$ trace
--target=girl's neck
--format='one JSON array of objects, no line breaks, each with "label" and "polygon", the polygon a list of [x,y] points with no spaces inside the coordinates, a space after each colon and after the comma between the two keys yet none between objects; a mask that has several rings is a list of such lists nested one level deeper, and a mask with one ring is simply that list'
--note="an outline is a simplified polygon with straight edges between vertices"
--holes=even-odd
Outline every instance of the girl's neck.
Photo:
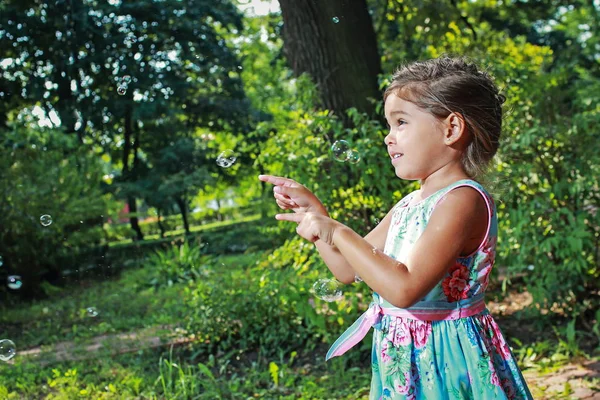
[{"label": "girl's neck", "polygon": [[467,179],[471,179],[462,168],[462,166],[458,167],[458,168],[448,165],[436,171],[420,181],[421,185],[420,192],[420,197],[425,198],[439,190],[457,181]]}]

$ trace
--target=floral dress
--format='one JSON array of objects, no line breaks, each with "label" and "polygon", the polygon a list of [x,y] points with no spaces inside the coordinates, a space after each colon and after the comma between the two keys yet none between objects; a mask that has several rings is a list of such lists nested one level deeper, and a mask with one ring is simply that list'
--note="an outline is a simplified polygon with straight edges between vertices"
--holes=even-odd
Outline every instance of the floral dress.
[{"label": "floral dress", "polygon": [[488,210],[487,233],[479,248],[470,255],[458,258],[442,280],[419,302],[407,309],[400,309],[392,305],[376,293],[368,311],[335,342],[327,355],[328,359],[342,354],[361,340],[371,327],[375,327],[372,351],[372,375],[370,399],[532,399],[530,392],[513,356],[498,326],[486,308],[483,299],[494,260],[497,235],[497,214],[492,198],[480,184],[472,180],[460,180],[413,205],[409,204],[416,192],[409,194],[395,206],[384,250],[385,254],[404,263],[412,247],[423,232],[436,205],[450,190],[466,186],[472,187],[484,197]]}]

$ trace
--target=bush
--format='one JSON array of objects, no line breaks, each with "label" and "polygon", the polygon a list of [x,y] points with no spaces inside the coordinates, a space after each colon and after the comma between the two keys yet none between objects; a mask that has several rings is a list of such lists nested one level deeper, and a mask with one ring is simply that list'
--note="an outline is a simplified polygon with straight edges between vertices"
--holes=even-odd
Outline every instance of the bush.
[{"label": "bush", "polygon": [[[5,267],[0,270],[0,279],[6,279],[7,274],[22,276],[23,287],[17,293],[29,296],[40,294],[39,285],[42,278],[58,278],[63,270],[75,267],[73,263],[79,262],[78,254],[85,255],[87,249],[98,246],[103,239],[102,222],[107,214],[108,204],[100,189],[102,169],[96,154],[78,145],[75,138],[55,130],[39,131],[23,128],[16,128],[7,132],[0,142],[0,184],[3,200],[0,204],[0,253]],[[53,221],[45,227],[40,223],[40,216],[48,214]],[[4,286],[0,286],[0,290],[5,290]]]},{"label": "bush", "polygon": [[[259,358],[270,359],[296,350],[311,351],[332,343],[353,320],[359,315],[359,303],[365,302],[360,309],[366,308],[370,294],[366,285],[346,285],[344,298],[337,302],[327,303],[315,297],[310,291],[316,279],[331,276],[311,245],[294,237],[272,253],[266,255],[252,263],[243,271],[231,269],[226,265],[216,266],[222,269],[214,271],[211,278],[191,287],[186,306],[192,314],[187,328],[208,345],[207,353],[213,354],[219,351],[258,352]],[[355,358],[370,352],[366,352],[353,352]],[[369,346],[368,338],[362,345],[366,350]]]},{"label": "bush", "polygon": [[201,247],[192,245],[187,242],[185,242],[179,246],[174,246],[164,251],[159,251],[150,256],[145,262],[146,267],[150,268],[150,275],[148,284],[156,289],[163,286],[171,286],[176,283],[184,283],[193,282],[208,275],[206,264],[209,258],[202,255]]}]

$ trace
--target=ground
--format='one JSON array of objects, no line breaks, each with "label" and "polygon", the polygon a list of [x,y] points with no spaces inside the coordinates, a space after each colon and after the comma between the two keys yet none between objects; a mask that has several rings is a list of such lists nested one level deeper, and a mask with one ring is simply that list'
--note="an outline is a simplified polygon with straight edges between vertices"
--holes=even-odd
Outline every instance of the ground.
[{"label": "ground", "polygon": [[[85,343],[63,342],[56,344],[50,352],[40,347],[19,351],[19,357],[28,357],[43,364],[52,364],[59,361],[85,359],[94,357],[105,356],[107,352],[111,354],[133,352],[141,349],[154,348],[163,346],[180,345],[191,342],[191,338],[178,334],[178,330],[169,326],[159,326],[123,334],[97,336]],[[536,400],[557,399],[600,399],[600,360],[596,358],[588,359],[582,357],[559,365],[541,370],[537,368],[531,368],[524,370],[524,375]],[[499,301],[488,301],[488,309],[496,316],[508,337],[519,337],[524,340],[531,333],[531,329],[514,316],[532,303],[531,295],[526,292],[512,294]],[[172,332],[166,336],[164,332]]]}]

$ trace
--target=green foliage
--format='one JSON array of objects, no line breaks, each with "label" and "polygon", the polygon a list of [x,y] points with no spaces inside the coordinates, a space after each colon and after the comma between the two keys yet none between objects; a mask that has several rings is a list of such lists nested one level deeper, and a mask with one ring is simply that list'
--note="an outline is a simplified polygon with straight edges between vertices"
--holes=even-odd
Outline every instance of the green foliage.
[{"label": "green foliage", "polygon": [[[6,132],[0,143],[0,185],[2,196],[0,207],[0,254],[3,258],[4,266],[0,272],[4,281],[8,273],[22,276],[23,280],[22,292],[31,295],[39,290],[39,282],[43,275],[56,279],[63,270],[79,268],[84,262],[93,264],[101,261],[100,254],[87,256],[88,249],[99,244],[103,238],[102,223],[107,213],[109,201],[100,191],[101,169],[96,155],[84,148],[77,147],[75,138],[67,136],[62,132],[53,130],[40,131],[23,128],[16,128]],[[41,224],[40,217],[46,214],[51,216],[53,222],[46,227]]]},{"label": "green foliage", "polygon": [[[225,352],[240,353],[256,351],[260,360],[267,360],[292,351],[317,349],[323,342],[332,343],[342,330],[351,323],[370,300],[367,296],[368,290],[365,285],[349,286],[345,287],[345,296],[341,301],[328,303],[313,296],[310,289],[317,278],[331,277],[311,246],[298,239],[292,239],[277,250],[252,264],[245,264],[244,269],[232,268],[226,263],[221,263],[220,272],[212,274],[212,279],[199,282],[197,287],[190,289],[187,306],[191,311],[191,319],[187,329],[199,336],[199,340],[207,343],[208,347],[205,351],[211,354]],[[366,350],[369,345],[367,340],[362,345]],[[361,355],[358,350],[353,356]],[[266,322],[264,315],[270,316]]]},{"label": "green foliage", "polygon": [[[169,360],[161,358],[159,360],[159,367],[160,375],[157,380],[157,384],[162,390],[162,395],[170,399],[186,399],[193,395],[202,393],[213,398],[221,398],[221,393],[213,390],[215,380],[212,374],[208,368],[202,364],[198,364],[198,369],[203,373],[210,384],[201,383],[207,381],[197,379],[197,374],[192,366],[182,367],[172,361],[172,353]],[[204,387],[209,390],[201,390]]]},{"label": "green foliage", "polygon": [[192,282],[204,278],[209,274],[206,265],[207,257],[203,257],[201,247],[197,246],[191,246],[187,241],[179,246],[174,246],[165,251],[155,253],[146,259],[146,264],[151,268],[151,272],[148,284],[156,289],[164,285],[171,286],[176,283],[183,283]]}]

